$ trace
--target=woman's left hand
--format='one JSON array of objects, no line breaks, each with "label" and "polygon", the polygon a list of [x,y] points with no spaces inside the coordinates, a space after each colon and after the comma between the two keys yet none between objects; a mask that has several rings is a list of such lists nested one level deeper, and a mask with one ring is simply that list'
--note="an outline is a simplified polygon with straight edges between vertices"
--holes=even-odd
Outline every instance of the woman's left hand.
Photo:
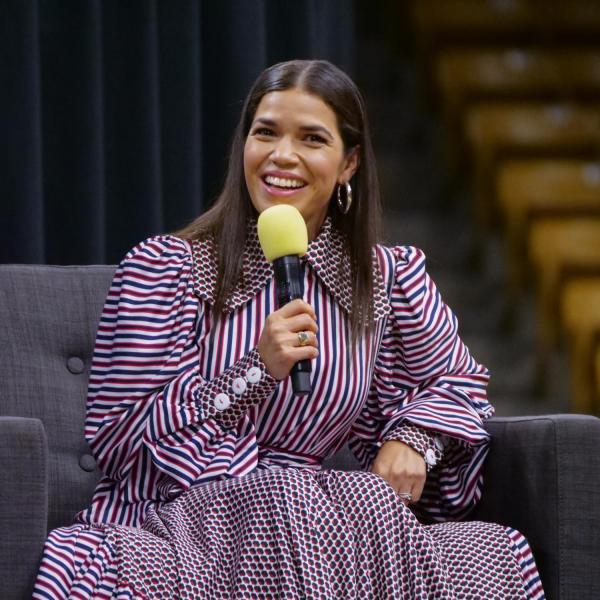
[{"label": "woman's left hand", "polygon": [[371,467],[372,472],[381,476],[392,486],[397,493],[410,493],[412,497],[411,503],[420,500],[426,478],[426,463],[421,455],[408,445],[399,441],[391,440],[383,443]]}]

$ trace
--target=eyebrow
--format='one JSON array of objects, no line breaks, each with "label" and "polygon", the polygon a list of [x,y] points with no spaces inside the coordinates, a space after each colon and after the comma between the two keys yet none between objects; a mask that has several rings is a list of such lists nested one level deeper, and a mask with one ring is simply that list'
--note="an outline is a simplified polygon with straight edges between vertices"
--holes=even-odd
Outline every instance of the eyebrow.
[{"label": "eyebrow", "polygon": [[[328,136],[332,140],[334,139],[330,132],[324,127],[319,125],[313,124],[315,125],[306,124],[308,125],[301,125],[300,128],[302,131],[313,132],[320,132]],[[256,119],[254,124],[260,123],[270,127],[274,127],[278,124],[274,120],[261,117]]]}]

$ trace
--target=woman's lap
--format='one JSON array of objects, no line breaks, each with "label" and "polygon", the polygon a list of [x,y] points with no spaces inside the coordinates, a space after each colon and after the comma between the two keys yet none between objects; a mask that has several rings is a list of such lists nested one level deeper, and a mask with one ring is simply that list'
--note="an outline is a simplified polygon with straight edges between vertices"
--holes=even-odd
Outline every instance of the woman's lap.
[{"label": "woman's lap", "polygon": [[[309,598],[368,597],[452,598],[462,585],[480,590],[486,580],[491,587],[487,597],[525,598],[521,570],[506,529],[495,524],[461,523],[422,526],[381,477],[363,472],[317,471],[290,468],[256,472],[243,478],[219,481],[194,488],[156,512],[151,510],[142,528],[77,526],[55,530],[49,538],[39,578],[61,558],[66,560],[65,573],[70,565],[74,589],[95,589],[95,595],[81,597],[196,598],[305,597]],[[36,596],[65,598],[65,595]]]}]

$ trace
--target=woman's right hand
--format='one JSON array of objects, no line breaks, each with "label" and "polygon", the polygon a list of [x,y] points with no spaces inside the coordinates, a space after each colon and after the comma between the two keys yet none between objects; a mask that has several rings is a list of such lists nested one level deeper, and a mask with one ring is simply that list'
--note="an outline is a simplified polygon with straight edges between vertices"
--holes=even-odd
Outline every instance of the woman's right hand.
[{"label": "woman's right hand", "polygon": [[[288,376],[294,364],[302,360],[316,358],[319,354],[316,334],[318,330],[314,309],[307,303],[300,299],[295,299],[269,315],[266,320],[257,347],[258,352],[270,375],[276,379],[281,380]],[[308,333],[309,338],[305,346],[300,346],[298,334],[301,330]]]}]

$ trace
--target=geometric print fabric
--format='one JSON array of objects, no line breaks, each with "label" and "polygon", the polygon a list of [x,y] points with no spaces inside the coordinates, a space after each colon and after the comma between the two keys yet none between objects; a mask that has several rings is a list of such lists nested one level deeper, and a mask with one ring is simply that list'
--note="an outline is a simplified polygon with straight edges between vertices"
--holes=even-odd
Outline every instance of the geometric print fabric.
[{"label": "geometric print fabric", "polygon": [[359,598],[371,599],[404,598],[410,599],[449,598],[527,598],[519,562],[505,527],[480,522],[421,525],[383,478],[367,472],[314,471],[309,469],[277,468],[196,487],[148,517],[142,529],[115,527],[109,534],[119,568],[118,597],[131,597],[199,599],[262,598],[300,599]]}]

